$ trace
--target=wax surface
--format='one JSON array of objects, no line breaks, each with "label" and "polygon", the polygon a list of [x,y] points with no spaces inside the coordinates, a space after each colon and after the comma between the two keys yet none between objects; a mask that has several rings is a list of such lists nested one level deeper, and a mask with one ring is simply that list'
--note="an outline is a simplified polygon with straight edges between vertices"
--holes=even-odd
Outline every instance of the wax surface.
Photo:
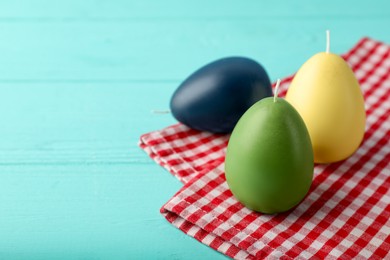
[{"label": "wax surface", "polygon": [[294,108],[287,102],[279,97],[275,103],[271,98],[265,98],[254,105],[244,114],[237,124],[229,141],[225,163],[225,172],[228,185],[235,197],[248,208],[261,212],[269,214],[286,211],[298,204],[307,193],[311,184],[313,175],[313,153],[308,132],[302,119]]},{"label": "wax surface", "polygon": [[271,83],[267,74],[263,67],[258,63],[251,59],[243,57],[227,57],[210,63],[196,71],[183,82],[174,93],[171,99],[170,106],[172,113],[176,119],[190,127],[198,130],[219,133],[230,133],[233,129],[239,119],[249,107],[259,100],[272,95]]},{"label": "wax surface", "polygon": [[350,156],[359,146],[364,136],[365,124],[365,113],[363,96],[358,83],[352,71],[347,64],[340,56],[330,53],[318,53],[308,60],[300,69],[295,76],[290,86],[285,99],[294,106],[303,118],[308,129],[313,147],[315,163],[328,163],[342,160]]}]

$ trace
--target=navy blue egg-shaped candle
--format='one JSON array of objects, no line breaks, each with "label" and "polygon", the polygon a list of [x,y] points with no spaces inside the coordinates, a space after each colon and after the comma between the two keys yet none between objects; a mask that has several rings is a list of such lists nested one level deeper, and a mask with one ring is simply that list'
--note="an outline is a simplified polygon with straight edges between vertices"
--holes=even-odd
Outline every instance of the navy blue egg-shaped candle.
[{"label": "navy blue egg-shaped candle", "polygon": [[173,115],[177,120],[190,127],[197,130],[219,133],[230,133],[233,129],[239,119],[249,107],[261,99],[272,95],[272,90],[269,78],[264,68],[258,63],[251,59],[243,57],[228,57],[211,62],[193,73],[177,88],[172,97],[170,103],[170,108]]}]

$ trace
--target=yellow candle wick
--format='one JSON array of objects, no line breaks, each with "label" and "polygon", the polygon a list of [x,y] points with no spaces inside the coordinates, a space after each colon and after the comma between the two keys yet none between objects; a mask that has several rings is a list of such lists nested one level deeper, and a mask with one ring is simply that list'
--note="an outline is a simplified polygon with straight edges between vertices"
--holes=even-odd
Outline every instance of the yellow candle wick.
[{"label": "yellow candle wick", "polygon": [[329,53],[330,51],[330,31],[328,30],[326,30],[326,53]]}]

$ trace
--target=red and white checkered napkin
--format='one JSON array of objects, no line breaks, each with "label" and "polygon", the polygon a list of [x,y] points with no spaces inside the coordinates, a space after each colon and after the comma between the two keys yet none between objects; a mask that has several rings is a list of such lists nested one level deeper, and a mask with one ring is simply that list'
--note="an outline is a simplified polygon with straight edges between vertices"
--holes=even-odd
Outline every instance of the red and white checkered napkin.
[{"label": "red and white checkered napkin", "polygon": [[[141,136],[140,146],[157,162],[186,184],[179,192],[162,207],[161,211],[167,220],[187,234],[207,245],[233,258],[239,259],[248,258],[298,258],[302,259],[313,258],[359,258],[390,259],[390,90],[390,47],[382,43],[364,37],[356,46],[343,56],[352,67],[360,83],[364,94],[367,114],[366,133],[361,147],[349,158],[343,162],[315,166],[313,183],[308,195],[296,208],[285,213],[274,215],[265,215],[254,212],[242,206],[232,195],[225,181],[223,160],[229,136],[194,131],[180,124]],[[281,83],[281,94],[283,97],[291,80],[291,76]]]}]

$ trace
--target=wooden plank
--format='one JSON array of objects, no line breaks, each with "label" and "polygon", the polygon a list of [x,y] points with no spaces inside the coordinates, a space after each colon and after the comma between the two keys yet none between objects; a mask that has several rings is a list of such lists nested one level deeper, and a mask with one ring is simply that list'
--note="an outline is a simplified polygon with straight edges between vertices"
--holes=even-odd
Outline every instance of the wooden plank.
[{"label": "wooden plank", "polygon": [[0,161],[0,165],[69,165],[73,164],[80,165],[143,164],[152,163],[136,145],[141,134],[176,122],[171,115],[157,115],[150,112],[154,109],[169,109],[169,98],[177,84],[162,83],[118,84],[79,84],[69,83],[50,85],[52,84],[7,84],[0,87],[0,116],[4,123],[0,129]]},{"label": "wooden plank", "polygon": [[383,0],[373,2],[348,0],[341,3],[335,0],[322,1],[314,0],[295,1],[291,3],[281,0],[260,2],[253,0],[242,2],[231,0],[210,1],[206,3],[201,1],[185,2],[177,0],[157,1],[152,0],[140,1],[133,1],[121,0],[111,1],[107,0],[103,1],[91,0],[79,1],[75,0],[61,1],[38,0],[33,2],[26,0],[3,0],[0,4],[0,18],[14,22],[15,19],[37,21],[49,20],[54,21],[87,21],[114,20],[122,21],[128,19],[178,19],[182,20],[204,18],[213,19],[244,19],[261,17],[267,20],[271,20],[287,18],[295,18],[308,20],[319,17],[337,19],[361,18],[363,16],[373,19],[380,17],[386,17],[389,13],[387,1]]},{"label": "wooden plank", "polygon": [[[37,258],[44,259],[64,258],[69,259],[140,259],[161,257],[201,259],[205,255],[218,259],[221,255],[198,243],[170,225],[159,213],[159,208],[180,188],[181,184],[168,175],[156,173],[162,169],[156,165],[107,165],[103,167],[94,165],[66,166],[61,165],[15,166],[0,166],[1,177],[0,188],[0,237],[0,258],[5,259]],[[195,244],[199,245],[193,250],[187,250]]]},{"label": "wooden plank", "polygon": [[[166,101],[170,94],[165,90],[174,88],[163,83],[141,83],[136,86],[120,83],[68,83],[55,85],[39,83],[19,84],[13,83],[0,86],[0,115],[4,123],[0,129],[0,170],[1,174],[0,191],[0,222],[0,247],[0,258],[12,259],[29,258],[55,258],[60,255],[65,258],[133,258],[137,259],[162,257],[196,259],[206,256],[216,259],[225,257],[197,242],[171,226],[159,213],[159,208],[182,186],[180,182],[146,156],[136,145],[140,134],[175,122],[170,116],[158,116],[150,113],[151,108],[166,108]],[[150,102],[142,102],[141,97],[149,97],[151,93],[159,93],[150,97]],[[188,250],[196,245],[196,250]]]},{"label": "wooden plank", "polygon": [[[27,83],[31,82],[108,81],[118,82],[129,81],[135,82],[144,81],[181,81],[196,69],[211,61],[222,57],[236,55],[247,56],[257,60],[265,66],[273,79],[287,75],[299,68],[304,61],[314,54],[325,49],[325,29],[332,28],[332,51],[338,53],[345,52],[363,36],[370,36],[390,43],[390,34],[384,34],[382,28],[390,26],[390,16],[382,20],[352,20],[340,22],[336,20],[319,19],[314,22],[308,22],[304,20],[278,21],[216,21],[212,22],[206,21],[162,21],[157,23],[153,21],[137,21],[122,24],[112,23],[32,23],[0,23],[1,38],[0,47],[2,61],[0,65],[0,83],[15,82]],[[348,37],[344,36],[348,31]]]}]

